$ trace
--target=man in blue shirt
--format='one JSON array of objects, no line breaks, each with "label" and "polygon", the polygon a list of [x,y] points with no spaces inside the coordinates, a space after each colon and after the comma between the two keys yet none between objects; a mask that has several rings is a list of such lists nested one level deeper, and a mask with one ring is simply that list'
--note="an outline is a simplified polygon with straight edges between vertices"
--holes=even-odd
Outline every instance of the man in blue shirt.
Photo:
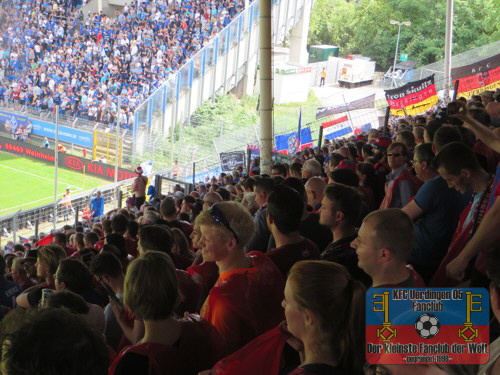
[{"label": "man in blue shirt", "polygon": [[92,198],[90,204],[91,215],[93,220],[93,221],[98,220],[98,218],[104,214],[104,205],[105,201],[103,197],[101,195],[101,191],[97,191],[96,196],[97,197]]},{"label": "man in blue shirt", "polygon": [[461,194],[454,189],[450,189],[447,183],[431,165],[434,154],[431,143],[424,143],[416,147],[413,162],[417,176],[424,184],[417,193],[414,199],[401,209],[415,222],[416,241],[409,261],[417,272],[421,275],[427,284],[445,255],[449,246],[459,218],[460,214],[471,198],[471,194]]}]

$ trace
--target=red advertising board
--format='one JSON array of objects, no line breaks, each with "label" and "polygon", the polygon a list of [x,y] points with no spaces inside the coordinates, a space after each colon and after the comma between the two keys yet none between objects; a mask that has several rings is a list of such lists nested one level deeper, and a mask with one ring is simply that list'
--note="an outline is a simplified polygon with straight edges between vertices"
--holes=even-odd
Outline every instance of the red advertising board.
[{"label": "red advertising board", "polygon": [[[59,158],[58,163],[59,167],[70,169],[76,171],[83,171],[85,168],[85,173],[94,176],[108,180],[114,181],[115,173],[115,167],[111,165],[95,162],[76,156],[63,153],[59,153]],[[0,151],[2,151],[21,156],[26,157],[45,162],[49,164],[53,164],[55,160],[54,151],[36,146],[31,144],[10,139],[4,137],[0,137]],[[118,168],[118,181],[120,181],[136,177],[134,171]]]}]

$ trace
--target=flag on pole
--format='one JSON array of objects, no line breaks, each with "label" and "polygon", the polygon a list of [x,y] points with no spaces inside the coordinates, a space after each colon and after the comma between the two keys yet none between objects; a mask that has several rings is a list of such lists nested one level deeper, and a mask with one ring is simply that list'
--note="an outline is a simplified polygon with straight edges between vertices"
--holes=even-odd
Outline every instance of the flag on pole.
[{"label": "flag on pole", "polygon": [[302,120],[302,116],[301,107],[300,107],[298,123],[298,130],[297,132],[298,136],[298,140],[297,149],[300,150],[301,150],[301,144],[302,136],[301,138]]},{"label": "flag on pole", "polygon": [[28,243],[29,241],[29,239],[25,237],[21,236],[17,236],[19,237],[19,242],[24,243]]}]

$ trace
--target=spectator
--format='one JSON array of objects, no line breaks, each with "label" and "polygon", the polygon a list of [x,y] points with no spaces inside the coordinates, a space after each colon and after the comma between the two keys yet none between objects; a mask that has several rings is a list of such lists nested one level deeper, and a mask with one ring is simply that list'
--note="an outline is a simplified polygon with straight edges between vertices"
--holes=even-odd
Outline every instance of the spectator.
[{"label": "spectator", "polygon": [[203,210],[207,210],[214,204],[222,202],[223,200],[219,193],[215,192],[207,192],[203,197]]},{"label": "spectator", "polygon": [[[357,281],[352,279],[343,267],[334,263],[319,261],[303,261],[298,263],[292,268],[285,287],[283,306],[285,310],[286,326],[291,335],[304,345],[300,350],[302,365],[289,375],[309,373],[316,374],[337,372],[355,374],[361,373],[361,369],[364,361],[362,350],[364,343],[362,330],[364,317],[364,296],[365,288]],[[309,319],[313,319],[311,324],[304,323]],[[319,355],[323,349],[325,356]],[[316,359],[322,357],[321,362]]]},{"label": "spectator", "polygon": [[307,197],[307,201],[308,205],[312,208],[312,213],[318,213],[321,207],[321,203],[322,201],[326,184],[322,178],[318,177],[311,177],[305,184],[305,189]]},{"label": "spectator", "polygon": [[98,190],[95,197],[91,199],[90,206],[92,220],[94,221],[96,220],[104,214],[104,206],[105,202],[101,192],[102,191]]},{"label": "spectator", "polygon": [[[287,279],[282,305],[285,310],[286,323],[260,336],[247,346],[217,363],[211,371],[200,373],[204,375],[212,373],[231,374],[238,373],[249,374],[248,367],[252,367],[253,373],[276,374],[280,368],[285,367],[286,371],[279,371],[290,375],[307,374],[361,374],[364,360],[363,348],[364,342],[364,298],[365,288],[357,281],[352,279],[344,268],[336,263],[323,261],[300,261],[293,266]],[[285,341],[300,353],[300,362],[291,364],[289,360],[290,356],[285,356],[283,348]]]},{"label": "spectator", "polygon": [[[490,199],[488,203],[489,208],[474,234],[457,257],[448,264],[446,271],[450,278],[461,280],[466,276],[464,270],[472,259],[483,249],[495,244],[500,238],[500,231],[496,230],[500,217],[500,199],[497,198],[500,194],[500,163],[498,164],[494,182],[494,194],[490,195]],[[464,121],[464,126],[472,130],[480,140],[497,152],[500,152],[500,138],[498,134],[488,129],[475,120],[468,112],[465,105],[461,104],[463,110],[458,114]]]},{"label": "spectator", "polygon": [[67,256],[64,251],[60,246],[54,245],[46,245],[38,248],[37,262],[36,263],[37,276],[43,280],[44,282],[24,292],[17,296],[16,301],[17,305],[24,308],[37,307],[42,297],[42,288],[55,289],[54,275],[60,262]]},{"label": "spectator", "polygon": [[243,200],[242,198],[241,204],[248,209],[252,216],[258,211],[259,207],[255,199],[255,194],[254,190],[255,182],[254,178],[249,177],[240,182],[244,192]]},{"label": "spectator", "polygon": [[[490,196],[494,196],[493,183],[494,179],[479,164],[474,152],[462,143],[452,142],[443,147],[436,156],[434,162],[438,172],[447,183],[449,187],[454,189],[463,194],[468,193],[475,193],[473,200],[462,212],[448,251],[431,281],[431,285],[437,285],[443,287],[456,285],[456,281],[446,277],[446,266],[461,253],[463,248],[473,235],[487,212]],[[471,278],[471,285],[477,287],[486,287],[488,282],[484,274],[484,253],[485,249],[481,249],[477,260],[467,259],[467,264],[472,262],[475,264],[470,275],[464,275],[466,279]],[[460,260],[464,262],[465,258]]]},{"label": "spectator", "polygon": [[320,163],[315,159],[309,159],[304,162],[302,169],[302,178],[305,179],[309,179],[309,178],[317,176],[318,177],[322,177],[322,168]]},{"label": "spectator", "polygon": [[114,255],[117,255],[124,264],[127,264],[127,257],[128,255],[126,249],[126,245],[125,238],[121,235],[117,233],[111,233],[105,236],[105,244],[114,246],[118,249],[119,253]]},{"label": "spectator", "polygon": [[93,288],[92,279],[92,275],[84,263],[76,259],[63,259],[60,263],[54,276],[55,282],[55,287],[56,291],[65,290],[69,290],[81,296],[87,303],[105,307],[105,299]]},{"label": "spectator", "polygon": [[446,182],[432,166],[434,155],[431,144],[425,143],[418,146],[415,151],[414,164],[416,175],[424,183],[414,198],[402,210],[415,222],[415,244],[410,257],[410,262],[414,268],[422,277],[424,281],[428,283],[445,255],[458,222],[460,214],[470,200],[470,194],[463,195],[455,190],[448,187]]},{"label": "spectator", "polygon": [[290,165],[290,177],[301,178],[302,178],[302,164],[298,162],[295,162]]},{"label": "spectator", "polygon": [[[124,275],[122,266],[119,259],[111,253],[102,252],[93,259],[90,267],[90,271],[99,282],[106,285],[115,296],[115,297],[121,301],[123,295]],[[107,344],[116,350],[118,347],[122,338],[122,330],[114,315],[110,304],[108,303],[104,310],[104,336],[105,334]]]},{"label": "spectator", "polygon": [[356,172],[359,179],[359,189],[362,194],[363,200],[371,211],[375,210],[379,206],[382,199],[377,189],[377,185],[375,177],[375,172],[373,167],[370,163],[363,162],[356,164]]},{"label": "spectator", "polygon": [[400,208],[404,207],[418,190],[421,184],[411,174],[405,165],[408,161],[408,153],[405,145],[401,143],[393,143],[389,146],[387,154],[389,166],[391,170],[387,180],[384,199],[380,205],[380,209],[391,208]]},{"label": "spectator", "polygon": [[424,137],[425,127],[423,126],[415,126],[413,129],[413,133],[416,145],[419,145],[425,142]]},{"label": "spectator", "polygon": [[[24,316],[15,330],[9,334],[9,345],[4,345],[4,350],[2,361],[5,369],[9,375],[33,374],[38,373],[58,375],[106,375],[109,362],[109,354],[103,339],[83,318],[64,309],[44,309]],[[29,346],[30,350],[26,350]]]},{"label": "spectator", "polygon": [[139,254],[143,254],[147,251],[158,251],[170,254],[173,246],[173,237],[171,231],[166,226],[155,224],[157,225],[149,225],[141,227],[138,234],[139,239],[138,244],[138,250]]},{"label": "spectator", "polygon": [[362,282],[367,286],[371,285],[371,279],[365,272],[358,267],[358,257],[355,249],[351,247],[351,242],[355,240],[357,236],[357,231],[355,226],[362,212],[362,202],[360,193],[355,188],[339,184],[333,184],[326,187],[325,193],[320,211],[320,224],[324,225],[331,231],[333,238],[333,242],[328,245],[321,254],[321,259],[335,262],[344,265],[350,273],[352,277]]},{"label": "spectator", "polygon": [[[13,281],[17,284],[22,292],[29,288],[35,285],[35,283],[28,275],[26,268],[30,267],[31,261],[30,259],[21,258],[17,257],[13,259],[12,270],[12,277]],[[1,268],[1,263],[0,266]]]},{"label": "spectator", "polygon": [[396,138],[396,142],[404,144],[407,150],[408,150],[409,158],[411,161],[413,155],[413,151],[415,147],[416,140],[414,135],[412,131],[408,130],[402,130],[398,132],[397,133]]},{"label": "spectator", "polygon": [[300,225],[304,208],[303,202],[298,192],[287,186],[276,186],[268,198],[267,215],[267,225],[274,238],[276,246],[268,252],[269,256],[285,277],[293,264],[300,260],[319,259],[320,251],[314,243],[300,234]]},{"label": "spectator", "polygon": [[436,152],[440,151],[445,145],[449,143],[456,142],[463,143],[463,138],[460,132],[457,127],[447,126],[443,126],[436,131],[434,135],[432,143]]},{"label": "spectator", "polygon": [[6,265],[5,258],[0,254],[0,268],[1,272],[0,279],[0,305],[11,309],[15,307],[16,298],[21,292],[21,287],[15,282],[10,281],[5,278],[5,274]]},{"label": "spectator", "polygon": [[192,264],[194,257],[194,253],[191,251],[189,243],[187,239],[181,230],[177,228],[172,228],[171,232],[173,239],[173,244],[171,254],[171,258],[172,258],[177,269],[185,270]]},{"label": "spectator", "polygon": [[127,232],[129,221],[125,215],[121,214],[116,214],[111,220],[111,226],[114,234],[118,234],[124,237],[125,241],[125,247],[127,254],[135,258],[138,256],[138,251],[137,249],[138,245],[136,240],[124,236]]},{"label": "spectator", "polygon": [[99,241],[99,236],[96,232],[92,231],[88,232],[84,235],[84,247],[89,248],[95,248],[96,245]]},{"label": "spectator", "polygon": [[280,176],[284,178],[288,177],[287,176],[287,171],[284,165],[279,163],[272,165],[271,170],[271,175],[272,177],[276,176]]},{"label": "spectator", "polygon": [[142,255],[149,251],[157,251],[165,253],[170,257],[176,266],[176,273],[179,280],[180,292],[181,298],[176,306],[176,312],[181,315],[186,311],[194,312],[199,310],[198,309],[201,286],[195,283],[182,268],[186,265],[186,260],[173,252],[174,244],[174,237],[171,229],[163,225],[154,225],[142,226],[139,231],[139,254]]},{"label": "spectator", "polygon": [[244,244],[246,252],[257,250],[266,253],[270,236],[270,232],[267,226],[266,220],[267,212],[267,200],[275,185],[273,179],[264,177],[256,180],[254,188],[255,198],[256,201],[259,206],[259,209],[253,217],[254,226],[255,230],[252,236],[247,243]]},{"label": "spectator", "polygon": [[67,247],[67,237],[65,233],[61,232],[56,232],[55,234],[54,232],[52,243],[57,246],[61,247],[65,252],[67,256],[71,255],[72,251]]},{"label": "spectator", "polygon": [[143,176],[143,170],[141,166],[139,166],[134,170],[137,175],[132,185],[132,192],[134,193],[135,201],[136,208],[140,210],[146,199],[146,189],[148,182],[148,178],[145,176]]},{"label": "spectator", "polygon": [[279,303],[283,289],[283,277],[270,259],[265,255],[255,251],[246,256],[243,249],[250,238],[254,228],[250,214],[242,205],[236,202],[222,202],[203,212],[196,218],[196,224],[200,225],[201,237],[199,244],[202,250],[203,258],[206,262],[215,262],[219,269],[219,278],[209,294],[201,310],[201,316],[215,326],[226,342],[230,352],[241,347],[260,334],[273,327],[281,321],[283,315]]},{"label": "spectator", "polygon": [[168,197],[161,201],[160,208],[160,212],[163,219],[166,225],[171,228],[177,228],[181,230],[190,242],[190,236],[193,229],[193,225],[188,222],[181,220],[177,220],[177,209],[175,205],[175,201],[172,197]]},{"label": "spectator", "polygon": [[415,234],[411,220],[401,209],[386,209],[372,212],[365,218],[356,238],[351,244],[358,256],[358,266],[372,278],[372,287],[421,287],[425,285],[419,275],[411,268],[407,264],[414,241]]},{"label": "spectator", "polygon": [[[170,258],[164,253],[153,251],[145,254],[131,263],[125,279],[124,292],[124,303],[138,319],[144,320],[144,336],[140,343],[125,348],[115,360],[110,368],[109,374],[116,375],[150,373],[161,374],[169,372],[181,374],[196,374],[204,368],[210,367],[221,354],[221,343],[212,327],[206,322],[200,321],[191,316],[179,320],[174,317],[174,308],[178,298],[178,285],[174,266]],[[162,284],[162,288],[157,287]]]},{"label": "spectator", "polygon": [[[282,184],[290,187],[298,192],[302,200],[304,207],[300,228],[300,234],[304,237],[314,242],[320,251],[325,248],[332,240],[332,235],[329,229],[319,223],[320,217],[318,213],[310,213],[307,209],[307,201],[305,188],[301,180],[298,178],[288,177]],[[274,238],[271,236],[269,243],[268,249],[275,247]]]}]

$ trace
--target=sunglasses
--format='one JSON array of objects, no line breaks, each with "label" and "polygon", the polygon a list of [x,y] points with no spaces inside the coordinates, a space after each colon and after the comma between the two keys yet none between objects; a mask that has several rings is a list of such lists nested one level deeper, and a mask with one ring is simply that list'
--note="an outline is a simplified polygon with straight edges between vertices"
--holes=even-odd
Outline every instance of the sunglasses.
[{"label": "sunglasses", "polygon": [[387,156],[392,157],[399,157],[403,155],[400,153],[393,153],[389,152],[388,151]]},{"label": "sunglasses", "polygon": [[215,205],[212,205],[208,212],[211,216],[217,223],[222,223],[234,236],[238,243],[239,242],[239,238],[235,232],[231,227],[229,223],[225,217],[222,211],[217,204],[213,204]]}]

